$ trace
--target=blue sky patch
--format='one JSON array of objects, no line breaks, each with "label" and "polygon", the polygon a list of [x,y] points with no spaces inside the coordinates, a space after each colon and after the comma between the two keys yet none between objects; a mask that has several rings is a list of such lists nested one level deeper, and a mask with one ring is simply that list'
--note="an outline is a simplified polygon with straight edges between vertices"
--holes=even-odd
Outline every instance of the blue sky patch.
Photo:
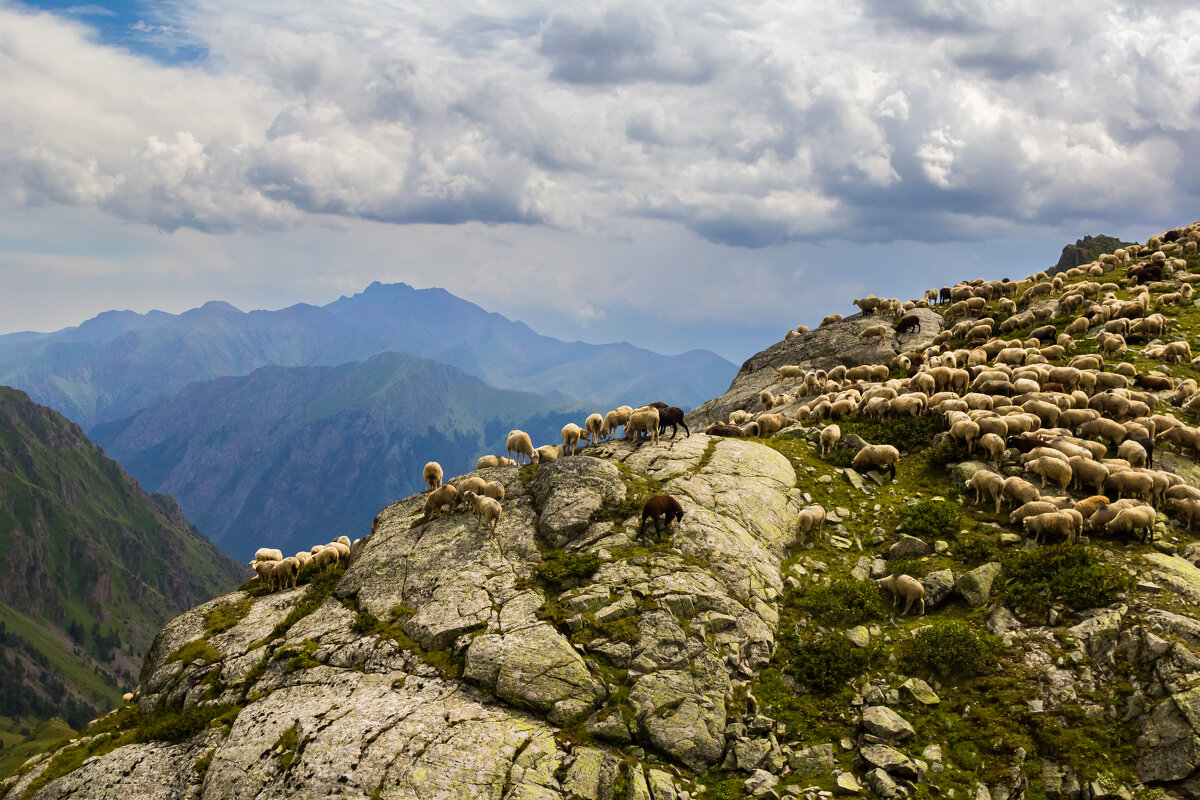
[{"label": "blue sky patch", "polygon": [[189,34],[179,18],[177,4],[162,0],[98,0],[94,2],[81,2],[77,0],[26,0],[23,5],[81,21],[95,29],[101,43],[144,55],[166,64],[194,63],[205,60],[209,52],[205,44]]}]

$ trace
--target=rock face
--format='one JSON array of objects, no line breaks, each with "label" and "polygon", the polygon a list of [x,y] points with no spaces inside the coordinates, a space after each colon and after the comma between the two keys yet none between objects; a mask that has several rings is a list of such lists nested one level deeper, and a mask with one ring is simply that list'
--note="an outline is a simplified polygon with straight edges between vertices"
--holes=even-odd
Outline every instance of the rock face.
[{"label": "rock face", "polygon": [[[175,744],[128,744],[97,755],[86,767],[48,782],[38,797],[138,795],[148,797],[257,798],[303,796],[498,797],[554,798],[602,796],[621,770],[623,784],[669,797],[670,775],[623,765],[601,748],[566,749],[556,732],[582,722],[601,739],[634,742],[670,761],[701,772],[724,757],[732,686],[765,668],[774,649],[783,556],[794,535],[793,518],[803,501],[787,458],[759,443],[696,436],[653,447],[618,441],[591,448],[599,457],[566,457],[525,475],[511,467],[482,471],[505,485],[504,511],[494,538],[464,509],[426,521],[420,514],[422,495],[386,507],[335,586],[310,585],[257,597],[241,592],[218,598],[175,619],[162,630],[144,661],[140,710],[145,714],[173,714],[182,709],[234,709],[236,717]],[[639,503],[622,504],[651,483],[678,498],[687,512],[653,549],[637,533]],[[536,568],[553,552],[557,559],[597,555],[598,570],[557,585],[537,579]],[[0,798],[19,798],[48,761],[0,787]],[[210,620],[226,613],[239,618],[215,633]]]}]

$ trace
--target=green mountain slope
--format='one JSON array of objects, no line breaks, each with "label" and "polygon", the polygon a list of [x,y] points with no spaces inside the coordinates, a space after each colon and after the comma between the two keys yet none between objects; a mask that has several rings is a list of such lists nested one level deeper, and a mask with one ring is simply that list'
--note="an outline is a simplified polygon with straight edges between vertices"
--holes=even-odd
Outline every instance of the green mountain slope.
[{"label": "green mountain slope", "polygon": [[62,716],[76,727],[119,699],[120,691],[133,684],[144,652],[156,629],[178,612],[236,585],[245,571],[191,529],[173,498],[149,495],[74,424],[52,410],[31,402],[23,392],[0,386],[0,552],[0,648],[0,717],[28,720]]},{"label": "green mountain slope", "polygon": [[159,402],[130,419],[98,427],[92,435],[146,486],[178,498],[190,519],[219,546],[240,559],[248,559],[258,546],[278,547],[290,552],[346,534],[354,538],[364,535],[378,509],[423,487],[422,468],[434,453],[448,476],[470,470],[483,453],[503,453],[506,434],[515,427],[527,430],[538,444],[560,442],[560,428],[568,421],[582,422],[583,415],[563,412],[538,395],[495,389],[452,367],[403,354],[385,353],[366,361],[333,367],[266,367],[243,378],[228,378],[190,385],[176,397]]}]

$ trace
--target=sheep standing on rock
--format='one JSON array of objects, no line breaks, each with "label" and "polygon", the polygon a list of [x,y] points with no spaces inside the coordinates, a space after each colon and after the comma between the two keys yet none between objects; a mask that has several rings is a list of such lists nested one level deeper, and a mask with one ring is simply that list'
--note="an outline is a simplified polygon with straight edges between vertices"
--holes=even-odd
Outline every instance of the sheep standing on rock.
[{"label": "sheep standing on rock", "polygon": [[574,423],[567,423],[561,430],[561,436],[563,440],[563,451],[564,455],[574,455],[584,430]]},{"label": "sheep standing on rock", "polygon": [[490,497],[479,495],[469,491],[464,493],[463,500],[477,515],[481,523],[486,526],[490,534],[495,535],[497,525],[502,513],[502,506],[498,501]]},{"label": "sheep standing on rock", "polygon": [[690,431],[684,420],[684,413],[681,408],[670,406],[659,411],[659,431],[660,435],[665,434],[666,427],[670,426],[672,430],[670,438],[674,439],[679,426],[683,427],[685,431],[685,436],[690,437]]},{"label": "sheep standing on rock", "polygon": [[494,481],[489,481],[483,486],[481,491],[477,493],[491,498],[502,504],[506,494],[504,486],[498,482]]},{"label": "sheep standing on rock", "polygon": [[528,463],[533,464],[533,459],[534,449],[529,435],[525,432],[518,430],[513,430],[509,432],[506,442],[506,456],[511,459],[514,452],[517,454],[515,461],[516,466],[520,466],[522,454],[527,457]]},{"label": "sheep standing on rock", "polygon": [[590,443],[595,444],[602,440],[606,435],[603,424],[603,417],[597,413],[593,413],[586,418],[584,428]]},{"label": "sheep standing on rock", "polygon": [[876,586],[890,591],[893,596],[893,608],[897,608],[900,597],[904,597],[906,603],[902,615],[906,616],[914,602],[919,604],[919,614],[923,616],[925,612],[924,595],[924,586],[917,580],[905,574],[893,575],[875,580]]},{"label": "sheep standing on rock", "polygon": [[649,497],[642,508],[641,523],[639,527],[639,536],[642,531],[648,518],[653,521],[656,536],[659,531],[658,523],[660,519],[664,520],[665,527],[669,527],[672,521],[681,521],[685,513],[679,502],[671,495],[659,494]]},{"label": "sheep standing on rock", "polygon": [[881,340],[885,338],[890,330],[888,326],[880,324],[870,326],[862,330],[859,334],[860,341],[866,341],[867,339],[874,338]]},{"label": "sheep standing on rock", "polygon": [[865,445],[855,456],[852,462],[852,468],[857,471],[872,470],[889,471],[892,478],[896,478],[896,465],[899,459],[899,451],[892,445]]},{"label": "sheep standing on rock", "polygon": [[445,484],[429,494],[421,510],[425,518],[431,519],[441,511],[442,507],[448,505],[453,510],[458,501],[458,491],[453,485]]},{"label": "sheep standing on rock", "polygon": [[659,437],[659,426],[660,418],[658,410],[652,407],[643,407],[633,412],[626,423],[625,430],[626,438],[631,438],[636,442],[640,441],[641,432],[648,433],[652,443],[657,444]]},{"label": "sheep standing on rock", "polygon": [[535,449],[535,462],[540,464],[556,460],[561,456],[561,445],[546,445]]},{"label": "sheep standing on rock", "polygon": [[281,561],[283,557],[281,550],[269,548],[259,548],[255,554],[254,561]]},{"label": "sheep standing on rock", "polygon": [[423,469],[423,477],[428,490],[434,490],[438,488],[442,485],[443,477],[443,468],[436,462],[431,461],[426,464]]}]

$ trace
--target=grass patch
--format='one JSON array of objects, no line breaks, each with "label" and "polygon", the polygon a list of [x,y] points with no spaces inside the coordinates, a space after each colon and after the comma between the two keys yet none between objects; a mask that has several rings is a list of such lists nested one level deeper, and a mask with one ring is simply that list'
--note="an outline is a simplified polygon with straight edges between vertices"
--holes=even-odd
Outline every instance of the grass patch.
[{"label": "grass patch", "polygon": [[599,569],[602,564],[600,557],[593,553],[567,553],[559,549],[543,555],[543,560],[535,569],[535,575],[558,592],[577,586],[581,582],[592,577]]},{"label": "grass patch", "polygon": [[831,627],[848,627],[883,618],[887,610],[880,591],[873,581],[858,581],[846,576],[832,580],[828,586],[816,584],[806,584],[789,595],[784,602],[798,611],[807,613],[818,624]]},{"label": "grass patch", "polygon": [[992,638],[957,620],[936,621],[920,629],[901,646],[901,662],[912,674],[925,674],[932,672],[942,676],[978,676],[990,672],[996,664],[996,652],[998,645]]},{"label": "grass patch", "polygon": [[821,638],[797,644],[786,668],[791,676],[814,692],[829,694],[846,688],[847,682],[869,670],[880,654],[879,649],[873,645],[861,648],[851,642],[845,634],[839,631]]},{"label": "grass patch", "polygon": [[960,505],[949,501],[923,500],[905,508],[900,521],[900,531],[915,537],[925,538],[929,537],[947,539],[955,538],[959,530],[962,513]]},{"label": "grass patch", "polygon": [[299,740],[297,726],[293,724],[283,731],[273,746],[274,752],[280,757],[282,769],[286,771],[293,762],[297,754]]},{"label": "grass patch", "polygon": [[855,415],[844,418],[838,422],[844,437],[850,434],[856,434],[870,444],[886,444],[894,446],[902,452],[911,452],[929,447],[935,435],[947,429],[942,415],[925,415],[918,417],[891,418],[883,420],[866,419]]},{"label": "grass patch", "polygon": [[253,598],[245,598],[237,603],[222,605],[205,613],[204,617],[205,623],[205,637],[210,637],[226,631],[232,628],[249,614],[253,604]]},{"label": "grass patch", "polygon": [[1059,605],[1071,611],[1077,611],[1110,605],[1134,587],[1134,578],[1121,567],[1101,560],[1091,548],[1066,545],[1058,545],[1012,555],[1003,565],[1007,578],[1003,593],[1006,604],[1025,613],[1044,615],[1052,605]]},{"label": "grass patch", "polygon": [[393,641],[402,648],[414,654],[425,663],[435,668],[447,679],[456,679],[461,677],[464,665],[464,656],[454,654],[450,648],[438,651],[427,651],[407,636],[403,630],[403,624],[411,615],[409,609],[393,608],[394,619],[390,622],[379,619],[366,610],[358,609],[351,627],[354,632],[364,636],[373,635]]},{"label": "grass patch", "polygon": [[186,664],[199,660],[205,664],[211,664],[223,658],[223,654],[217,650],[205,639],[197,639],[183,645],[168,657],[167,662],[180,661]]}]

